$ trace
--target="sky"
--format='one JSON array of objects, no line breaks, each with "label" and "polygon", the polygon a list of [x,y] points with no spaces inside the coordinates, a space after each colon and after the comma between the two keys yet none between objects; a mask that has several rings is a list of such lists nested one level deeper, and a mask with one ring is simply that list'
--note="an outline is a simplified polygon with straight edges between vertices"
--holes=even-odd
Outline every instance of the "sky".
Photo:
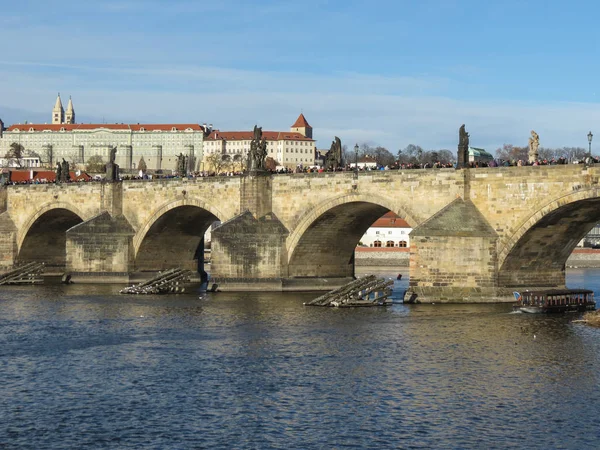
[{"label": "sky", "polygon": [[61,1],[58,7],[54,2],[0,0],[0,117],[6,124],[49,122],[58,91],[65,105],[72,95],[78,122],[181,123],[208,123],[221,130],[251,130],[256,123],[265,130],[288,130],[301,111],[313,128],[318,148],[328,148],[335,135],[351,148],[355,143],[384,146],[394,153],[412,143],[427,149],[457,149],[459,125],[465,123],[471,145],[493,151],[504,144],[526,145],[532,129],[539,134],[541,147],[588,146],[587,132],[596,133],[600,155],[600,2],[576,0],[503,0],[493,1],[471,0],[215,0],[149,0]]}]

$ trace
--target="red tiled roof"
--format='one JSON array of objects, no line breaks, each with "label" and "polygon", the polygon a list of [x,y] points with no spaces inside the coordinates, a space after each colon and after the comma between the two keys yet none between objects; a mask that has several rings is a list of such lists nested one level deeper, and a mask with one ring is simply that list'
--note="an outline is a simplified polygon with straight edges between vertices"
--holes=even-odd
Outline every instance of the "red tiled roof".
[{"label": "red tiled roof", "polygon": [[[213,130],[205,140],[244,140],[251,141],[254,137],[253,131],[225,131]],[[265,139],[270,141],[277,140],[288,140],[313,141],[313,140],[302,135],[302,133],[292,132],[263,131],[262,135]]]},{"label": "red tiled roof", "polygon": [[310,127],[310,126],[307,121],[303,114],[304,113],[301,113],[296,121],[292,126],[292,128],[303,127]]},{"label": "red tiled roof", "polygon": [[65,131],[102,129],[117,130],[125,130],[140,131],[142,128],[146,131],[153,131],[157,130],[164,131],[170,131],[174,128],[178,131],[183,131],[187,129],[191,129],[195,131],[202,131],[205,129],[198,124],[84,124],[19,124],[8,127],[7,132],[18,130],[23,131],[28,131],[32,129],[35,131],[59,131],[64,128]]},{"label": "red tiled roof", "polygon": [[399,228],[411,228],[411,226],[403,219],[391,211],[388,212],[374,222],[371,226],[372,227]]},{"label": "red tiled roof", "polygon": [[[11,170],[9,174],[9,180],[12,182],[21,182],[33,180],[46,180],[50,182],[55,181],[56,175],[54,171],[46,170],[33,170],[33,177],[31,177],[31,170]],[[70,171],[70,178],[77,181],[81,180],[88,181],[92,178],[86,172],[81,172],[79,176],[76,175],[74,171]]]}]

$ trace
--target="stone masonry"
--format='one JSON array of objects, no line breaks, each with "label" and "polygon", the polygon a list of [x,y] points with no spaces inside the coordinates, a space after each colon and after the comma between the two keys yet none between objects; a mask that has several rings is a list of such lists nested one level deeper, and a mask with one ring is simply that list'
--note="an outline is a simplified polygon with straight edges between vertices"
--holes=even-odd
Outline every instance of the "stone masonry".
[{"label": "stone masonry", "polygon": [[365,230],[379,217],[390,209],[412,225],[410,265],[410,294],[417,294],[420,301],[486,301],[503,298],[514,288],[530,288],[564,285],[564,264],[575,245],[600,219],[600,193],[598,186],[600,168],[575,165],[452,170],[446,169],[365,172],[355,180],[352,173],[301,174],[257,177],[217,177],[192,179],[136,180],[113,183],[102,182],[6,186],[0,189],[1,266],[8,267],[19,261],[43,260],[58,273],[69,271],[81,277],[119,274],[127,276],[176,266],[201,269],[201,244],[204,231],[217,220],[223,224],[214,231],[211,276],[220,281],[220,289],[262,289],[275,290],[328,288],[354,276],[354,249]]}]

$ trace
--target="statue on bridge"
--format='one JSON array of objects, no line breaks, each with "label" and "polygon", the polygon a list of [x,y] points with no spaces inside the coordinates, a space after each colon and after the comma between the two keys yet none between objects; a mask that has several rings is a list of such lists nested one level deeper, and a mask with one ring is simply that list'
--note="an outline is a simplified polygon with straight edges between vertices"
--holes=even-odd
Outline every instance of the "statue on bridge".
[{"label": "statue on bridge", "polygon": [[61,163],[60,164],[61,168],[60,173],[60,182],[68,182],[70,179],[70,170],[69,163],[63,158]]},{"label": "statue on bridge", "polygon": [[267,155],[266,145],[266,139],[262,135],[262,128],[255,125],[253,132],[253,138],[251,142],[251,147],[248,156],[247,166],[249,174],[256,174],[260,172],[266,172],[266,165],[265,163]]},{"label": "statue on bridge", "polygon": [[117,146],[111,148],[110,152],[109,161],[106,165],[106,180],[111,182],[118,181],[119,167],[115,162],[116,158]]},{"label": "statue on bridge", "polygon": [[188,157],[180,153],[177,157],[177,172],[179,176],[183,177],[187,175]]},{"label": "statue on bridge", "polygon": [[330,150],[326,153],[324,163],[324,170],[332,170],[334,171],[338,169],[338,167],[342,166],[342,146],[341,141],[339,137],[335,136],[335,138],[331,145]]},{"label": "statue on bridge", "polygon": [[539,146],[539,136],[533,129],[531,132],[531,136],[529,139],[528,148],[529,146],[528,159],[531,164],[532,163],[538,160],[539,156],[538,148]]},{"label": "statue on bridge", "polygon": [[465,124],[462,124],[459,130],[459,138],[457,160],[456,169],[468,167],[469,138],[469,133],[465,129]]},{"label": "statue on bridge", "polygon": [[57,161],[56,167],[55,182],[58,183],[62,182],[62,170],[60,161]]}]

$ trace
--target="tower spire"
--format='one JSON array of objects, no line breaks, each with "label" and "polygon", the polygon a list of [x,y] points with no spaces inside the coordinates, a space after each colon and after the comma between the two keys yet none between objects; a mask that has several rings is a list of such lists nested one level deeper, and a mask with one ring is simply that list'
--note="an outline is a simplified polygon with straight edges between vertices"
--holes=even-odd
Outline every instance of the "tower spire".
[{"label": "tower spire", "polygon": [[71,97],[70,95],[66,113],[65,116],[65,123],[68,124],[74,124],[75,122],[75,113]]},{"label": "tower spire", "polygon": [[52,123],[55,124],[60,124],[64,123],[64,111],[60,97],[60,93],[59,92],[56,100],[55,105],[52,111]]}]

